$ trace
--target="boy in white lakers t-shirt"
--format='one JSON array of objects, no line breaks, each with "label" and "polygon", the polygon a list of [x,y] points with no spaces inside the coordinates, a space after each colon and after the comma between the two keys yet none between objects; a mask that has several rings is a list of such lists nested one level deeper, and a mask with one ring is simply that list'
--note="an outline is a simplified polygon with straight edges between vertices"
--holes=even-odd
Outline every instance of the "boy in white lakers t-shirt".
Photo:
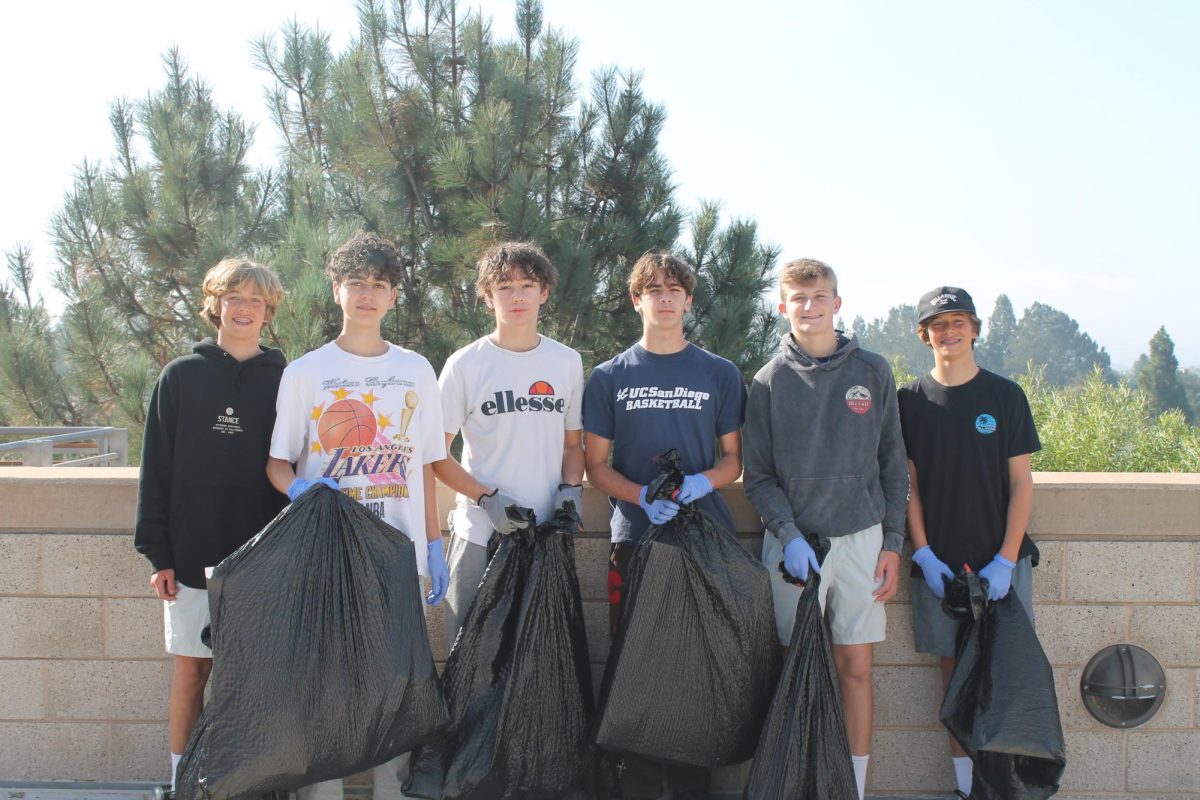
[{"label": "boy in white lakers t-shirt", "polygon": [[447,449],[460,431],[464,442],[462,464],[450,456],[434,464],[435,475],[459,494],[450,518],[451,537],[447,553],[451,576],[444,611],[448,642],[453,643],[474,598],[487,563],[487,543],[493,532],[510,533],[515,529],[505,510],[511,505],[532,510],[541,523],[568,499],[580,510],[584,461],[581,428],[583,376],[581,357],[576,351],[538,333],[538,315],[557,279],[556,270],[541,249],[528,243],[508,242],[492,246],[478,261],[477,290],[496,318],[496,330],[457,351],[447,361],[439,378]]},{"label": "boy in white lakers t-shirt", "polygon": [[[417,571],[431,578],[432,587],[426,602],[438,605],[449,581],[438,517],[432,464],[445,456],[440,397],[433,368],[422,355],[387,342],[381,335],[382,318],[395,306],[402,268],[396,248],[375,233],[360,233],[335,250],[325,270],[343,316],[343,330],[336,339],[287,365],[280,383],[266,475],[274,486],[293,501],[319,481],[339,490],[414,541]],[[401,778],[408,773],[408,753],[374,768],[373,800],[402,800]],[[298,800],[342,800],[342,780],[331,780],[304,787],[297,792]]]}]

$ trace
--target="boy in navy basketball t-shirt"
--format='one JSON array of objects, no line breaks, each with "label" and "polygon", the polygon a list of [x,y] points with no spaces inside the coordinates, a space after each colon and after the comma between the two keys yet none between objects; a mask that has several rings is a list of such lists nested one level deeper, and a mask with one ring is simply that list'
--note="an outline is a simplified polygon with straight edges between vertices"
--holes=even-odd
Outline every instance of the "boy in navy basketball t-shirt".
[{"label": "boy in navy basketball t-shirt", "polygon": [[[674,517],[681,503],[695,503],[735,535],[729,509],[714,490],[735,480],[741,473],[741,425],[744,417],[746,393],[741,374],[734,364],[686,341],[683,332],[683,317],[691,306],[696,277],[690,266],[670,254],[649,252],[635,263],[629,282],[632,303],[643,319],[643,335],[638,343],[593,370],[584,393],[585,461],[590,482],[613,498],[609,584],[610,624],[615,633],[618,624],[625,572],[636,543],[651,524],[660,524]],[[618,769],[624,798],[659,798],[665,783],[678,791],[677,797],[708,797],[709,774],[705,768],[662,764],[626,755]],[[675,501],[647,499],[647,484],[660,472],[652,457],[673,447],[681,453],[685,479]]]}]

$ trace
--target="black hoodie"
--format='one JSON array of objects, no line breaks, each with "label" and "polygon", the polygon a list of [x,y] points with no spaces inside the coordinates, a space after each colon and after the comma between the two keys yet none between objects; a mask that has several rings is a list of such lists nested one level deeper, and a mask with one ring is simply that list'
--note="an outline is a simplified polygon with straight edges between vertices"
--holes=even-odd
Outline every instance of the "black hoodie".
[{"label": "black hoodie", "polygon": [[176,580],[192,588],[205,588],[204,567],[214,566],[252,537],[284,507],[288,500],[269,485],[265,471],[274,423],[277,390],[286,361],[278,349],[262,348],[261,354],[240,363],[209,338],[193,345],[193,354],[175,359],[164,368],[153,390],[145,427],[135,527],[135,548],[149,559],[155,571],[174,568]]}]

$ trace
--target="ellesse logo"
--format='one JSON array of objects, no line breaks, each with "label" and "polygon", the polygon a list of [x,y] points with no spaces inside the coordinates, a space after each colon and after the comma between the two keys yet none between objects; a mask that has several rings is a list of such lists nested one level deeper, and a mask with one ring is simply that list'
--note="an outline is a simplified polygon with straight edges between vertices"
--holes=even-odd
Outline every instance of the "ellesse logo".
[{"label": "ellesse logo", "polygon": [[524,396],[517,396],[512,389],[494,392],[493,398],[484,402],[479,409],[486,416],[508,413],[537,412],[549,412],[564,413],[566,400],[555,396],[554,387],[546,380],[539,380],[531,384]]}]

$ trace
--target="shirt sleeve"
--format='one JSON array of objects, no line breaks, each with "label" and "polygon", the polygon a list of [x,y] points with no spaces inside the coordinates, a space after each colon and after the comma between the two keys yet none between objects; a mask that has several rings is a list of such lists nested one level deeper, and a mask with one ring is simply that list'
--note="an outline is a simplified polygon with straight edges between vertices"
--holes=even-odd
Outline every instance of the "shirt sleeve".
[{"label": "shirt sleeve", "polygon": [[584,385],[582,360],[578,353],[572,351],[571,375],[568,404],[566,409],[565,430],[572,431],[580,430],[582,425]]},{"label": "shirt sleeve", "polygon": [[882,525],[884,537],[883,550],[899,553],[903,542],[909,493],[909,477],[905,444],[903,439],[898,408],[898,396],[891,367],[884,362],[879,369],[883,406],[880,410],[882,420],[878,452],[880,482],[885,502],[885,513]]},{"label": "shirt sleeve", "polygon": [[913,391],[908,387],[902,387],[897,390],[897,405],[902,437],[905,445],[906,457],[912,458],[906,454],[913,453],[913,445],[912,434],[914,426],[914,421],[911,414],[910,403],[913,398]]},{"label": "shirt sleeve", "polygon": [[744,485],[747,499],[762,518],[768,530],[776,534],[782,525],[795,522],[790,502],[781,486],[774,461],[770,409],[771,387],[757,376],[752,382],[748,397],[745,425],[743,432]]},{"label": "shirt sleeve", "polygon": [[586,432],[611,441],[615,438],[615,418],[614,399],[612,391],[612,376],[602,367],[597,367],[593,371],[585,387],[583,402],[583,427]]},{"label": "shirt sleeve", "polygon": [[726,363],[722,380],[721,397],[717,420],[717,433],[718,437],[740,430],[744,423],[746,415],[747,395],[746,387],[739,370],[731,363]]},{"label": "shirt sleeve", "polygon": [[280,382],[276,404],[276,420],[271,439],[270,452],[271,457],[295,463],[299,460],[307,444],[312,408],[305,408],[311,397],[311,392],[304,391],[304,387],[307,382],[299,370],[292,364],[285,368]]},{"label": "shirt sleeve", "polygon": [[441,411],[443,422],[444,433],[457,435],[466,421],[467,409],[464,383],[460,359],[451,357],[444,366],[437,385],[441,396]]},{"label": "shirt sleeve", "polygon": [[421,403],[425,408],[426,417],[422,421],[421,431],[422,439],[421,453],[422,465],[441,460],[446,457],[445,437],[445,424],[443,416],[443,404],[438,382],[431,365],[426,360],[422,366],[423,378],[420,382]]},{"label": "shirt sleeve", "polygon": [[135,549],[150,561],[155,571],[174,568],[173,551],[168,532],[175,432],[178,410],[170,386],[169,367],[155,384],[147,411],[139,478],[134,541]]},{"label": "shirt sleeve", "polygon": [[1008,440],[1008,458],[1034,453],[1042,449],[1027,397],[1019,386],[1014,386],[1012,400],[1010,404],[1010,413],[1009,430],[1012,432]]}]

